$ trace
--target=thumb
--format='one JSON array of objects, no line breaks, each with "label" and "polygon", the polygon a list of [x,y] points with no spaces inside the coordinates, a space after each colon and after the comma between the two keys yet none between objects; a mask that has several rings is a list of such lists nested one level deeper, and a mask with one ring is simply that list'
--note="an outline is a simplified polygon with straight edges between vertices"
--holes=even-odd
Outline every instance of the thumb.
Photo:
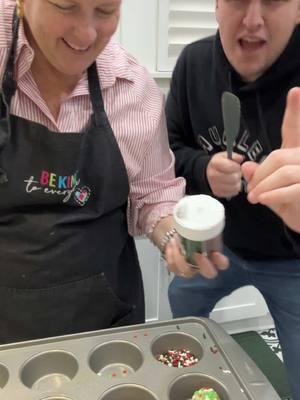
[{"label": "thumb", "polygon": [[285,148],[300,147],[300,87],[293,87],[288,93],[287,99],[287,103],[284,115],[282,129],[282,143],[281,148]]},{"label": "thumb", "polygon": [[254,162],[250,161],[246,161],[248,162],[243,163],[241,167],[242,171],[242,173],[247,182],[249,182],[250,181],[258,166],[258,164]]}]

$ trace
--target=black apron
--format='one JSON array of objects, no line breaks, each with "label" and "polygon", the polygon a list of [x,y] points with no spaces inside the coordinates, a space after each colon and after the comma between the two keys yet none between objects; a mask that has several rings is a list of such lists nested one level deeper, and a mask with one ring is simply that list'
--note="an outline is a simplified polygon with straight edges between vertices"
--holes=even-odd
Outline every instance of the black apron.
[{"label": "black apron", "polygon": [[52,132],[42,125],[10,114],[10,103],[16,89],[13,73],[18,27],[18,21],[15,17],[13,44],[7,64],[0,95],[0,303],[0,343],[5,343],[73,333],[144,322],[144,297],[142,281],[134,240],[128,233],[126,214],[129,185],[124,162],[105,112],[95,62],[88,70],[88,80],[93,113],[86,128],[80,133]]}]

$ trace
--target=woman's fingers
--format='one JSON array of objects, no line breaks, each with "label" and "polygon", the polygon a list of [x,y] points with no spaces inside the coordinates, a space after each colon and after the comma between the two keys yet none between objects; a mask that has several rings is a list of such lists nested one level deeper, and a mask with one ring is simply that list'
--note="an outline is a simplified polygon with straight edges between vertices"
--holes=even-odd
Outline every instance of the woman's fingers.
[{"label": "woman's fingers", "polygon": [[165,257],[168,265],[169,270],[179,276],[186,278],[192,278],[196,273],[200,274],[206,278],[211,279],[216,277],[218,273],[218,270],[223,270],[228,268],[229,263],[227,258],[222,254],[218,252],[210,252],[208,256],[204,254],[198,253],[194,253],[193,257],[196,265],[191,266],[185,259],[183,250],[179,238],[174,237],[170,241],[166,247]]},{"label": "woman's fingers", "polygon": [[229,261],[227,257],[223,254],[219,252],[213,251],[209,253],[209,257],[213,263],[219,270],[226,270],[229,266]]},{"label": "woman's fingers", "polygon": [[169,271],[181,277],[190,278],[194,276],[196,272],[191,269],[185,259],[182,249],[181,243],[178,237],[173,237],[169,242],[167,246],[166,245],[165,257],[168,267]]},{"label": "woman's fingers", "polygon": [[205,255],[198,253],[194,253],[193,257],[197,265],[198,272],[203,276],[208,279],[212,279],[216,277],[218,273],[217,269],[213,264]]}]

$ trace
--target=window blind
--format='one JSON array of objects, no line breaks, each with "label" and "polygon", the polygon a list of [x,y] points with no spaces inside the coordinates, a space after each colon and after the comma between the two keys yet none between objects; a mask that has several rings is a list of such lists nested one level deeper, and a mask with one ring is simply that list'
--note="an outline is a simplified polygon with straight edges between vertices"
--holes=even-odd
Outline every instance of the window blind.
[{"label": "window blind", "polygon": [[172,70],[179,55],[185,45],[196,40],[212,35],[216,32],[217,26],[215,15],[215,0],[159,0],[159,23],[158,46],[158,63],[157,67],[158,71],[170,71]]}]

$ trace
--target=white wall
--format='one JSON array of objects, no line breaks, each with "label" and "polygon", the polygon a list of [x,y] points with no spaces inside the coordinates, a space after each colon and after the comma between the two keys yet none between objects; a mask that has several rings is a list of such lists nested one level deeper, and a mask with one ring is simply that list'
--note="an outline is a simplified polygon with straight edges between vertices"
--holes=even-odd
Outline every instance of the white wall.
[{"label": "white wall", "polygon": [[123,0],[120,28],[120,40],[123,46],[138,59],[138,61],[148,69],[152,73],[157,73],[157,43],[158,21],[158,0]]}]

